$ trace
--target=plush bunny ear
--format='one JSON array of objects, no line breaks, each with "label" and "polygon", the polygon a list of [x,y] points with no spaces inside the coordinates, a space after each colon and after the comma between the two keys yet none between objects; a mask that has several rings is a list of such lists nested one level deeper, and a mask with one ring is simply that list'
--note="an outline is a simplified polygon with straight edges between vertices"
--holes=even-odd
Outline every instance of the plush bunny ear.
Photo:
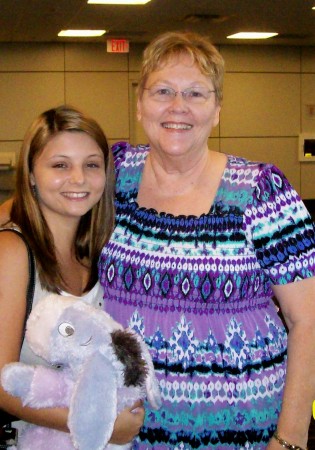
[{"label": "plush bunny ear", "polygon": [[112,435],[115,420],[117,415],[117,383],[114,368],[111,361],[97,351],[86,363],[77,382],[70,403],[68,422],[69,429],[76,449],[85,450],[103,450]]},{"label": "plush bunny ear", "polygon": [[155,371],[150,353],[147,346],[141,337],[136,333],[137,338],[140,344],[142,351],[142,355],[147,365],[148,372],[146,378],[145,383],[147,398],[152,407],[156,410],[160,408],[162,403],[160,389],[155,375]]}]

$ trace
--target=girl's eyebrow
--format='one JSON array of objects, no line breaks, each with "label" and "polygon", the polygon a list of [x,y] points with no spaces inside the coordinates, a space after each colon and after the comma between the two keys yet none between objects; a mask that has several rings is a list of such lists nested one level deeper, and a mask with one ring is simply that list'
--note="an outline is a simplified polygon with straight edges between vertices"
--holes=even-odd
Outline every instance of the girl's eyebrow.
[{"label": "girl's eyebrow", "polygon": [[[51,156],[47,159],[61,158],[59,157],[64,158],[71,159],[72,157],[72,156],[61,154],[55,154]],[[94,153],[86,156],[86,158],[94,157],[101,158],[103,157],[103,154],[95,153]]]}]

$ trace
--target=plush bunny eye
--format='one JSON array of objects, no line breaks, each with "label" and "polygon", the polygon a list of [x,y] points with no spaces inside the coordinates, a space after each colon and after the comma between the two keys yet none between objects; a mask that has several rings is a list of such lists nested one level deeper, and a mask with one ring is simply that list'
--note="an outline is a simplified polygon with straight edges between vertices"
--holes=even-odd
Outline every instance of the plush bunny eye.
[{"label": "plush bunny eye", "polygon": [[75,330],[74,327],[69,323],[65,322],[61,324],[60,324],[58,328],[59,333],[63,336],[66,337],[73,335]]}]

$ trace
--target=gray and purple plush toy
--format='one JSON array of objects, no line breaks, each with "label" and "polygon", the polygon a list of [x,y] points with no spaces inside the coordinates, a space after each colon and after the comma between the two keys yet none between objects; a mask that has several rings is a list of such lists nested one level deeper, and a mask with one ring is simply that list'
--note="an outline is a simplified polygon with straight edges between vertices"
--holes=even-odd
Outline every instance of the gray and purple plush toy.
[{"label": "gray and purple plush toy", "polygon": [[161,403],[160,393],[149,352],[143,340],[133,331],[124,329],[105,312],[96,309],[75,298],[51,294],[37,304],[33,309],[27,323],[26,338],[33,352],[48,362],[52,367],[26,365],[19,362],[6,365],[1,372],[1,382],[5,390],[11,394],[21,398],[23,405],[35,408],[60,407],[69,407],[68,424],[70,433],[63,432],[31,424],[27,424],[19,439],[18,450],[41,450],[45,449],[80,450],[128,450],[131,445],[121,445],[108,444],[117,414],[126,407],[133,405],[136,400],[147,398],[153,408],[158,409]]}]

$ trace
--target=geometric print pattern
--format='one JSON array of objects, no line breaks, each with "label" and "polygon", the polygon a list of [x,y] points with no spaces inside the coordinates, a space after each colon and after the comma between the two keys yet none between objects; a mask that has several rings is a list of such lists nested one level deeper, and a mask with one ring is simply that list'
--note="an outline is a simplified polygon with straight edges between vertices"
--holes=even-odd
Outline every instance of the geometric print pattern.
[{"label": "geometric print pattern", "polygon": [[143,168],[149,149],[146,145],[133,148],[127,143],[118,143],[113,148],[116,171],[116,225],[110,241],[103,249],[99,263],[99,277],[104,290],[105,309],[119,322],[134,329],[142,335],[150,350],[162,392],[163,404],[159,411],[153,411],[147,404],[145,423],[132,448],[141,450],[180,449],[265,449],[275,429],[280,409],[286,368],[286,332],[273,302],[272,285],[299,281],[315,274],[315,241],[314,226],[300,198],[279,169],[269,164],[254,163],[241,158],[230,156],[213,204],[208,214],[200,216],[177,216],[139,207],[137,203],[137,194]]}]

